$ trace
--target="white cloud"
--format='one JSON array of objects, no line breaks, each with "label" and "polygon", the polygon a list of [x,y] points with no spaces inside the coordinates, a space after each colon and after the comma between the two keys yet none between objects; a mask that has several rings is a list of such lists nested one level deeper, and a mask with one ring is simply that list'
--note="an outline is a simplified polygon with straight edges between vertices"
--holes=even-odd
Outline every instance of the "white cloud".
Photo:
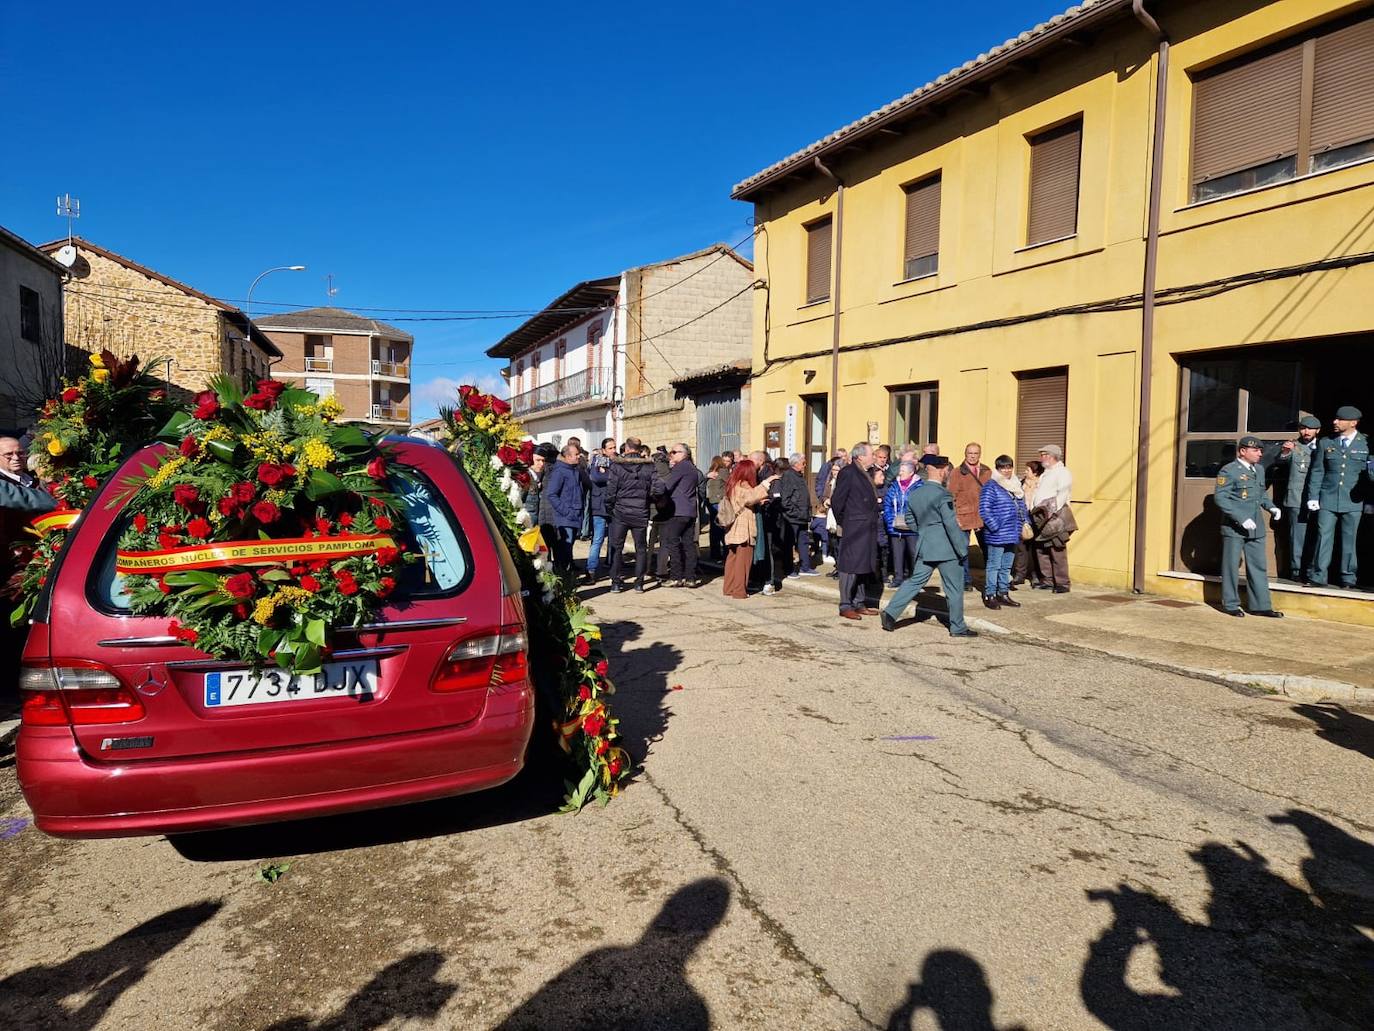
[{"label": "white cloud", "polygon": [[505,381],[498,375],[485,373],[472,378],[461,379],[441,376],[412,385],[412,405],[414,412],[412,417],[416,422],[435,416],[440,405],[457,403],[458,389],[462,384],[472,384],[484,393],[490,393],[503,398],[508,398],[509,394]]}]

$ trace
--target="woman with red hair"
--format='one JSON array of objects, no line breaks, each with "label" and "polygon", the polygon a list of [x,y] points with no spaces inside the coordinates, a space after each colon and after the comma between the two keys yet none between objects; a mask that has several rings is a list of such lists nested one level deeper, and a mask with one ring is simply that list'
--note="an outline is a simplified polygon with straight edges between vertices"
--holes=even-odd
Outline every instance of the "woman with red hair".
[{"label": "woman with red hair", "polygon": [[761,483],[757,482],[757,467],[753,461],[746,459],[735,464],[727,482],[721,507],[725,508],[728,501],[733,519],[725,529],[726,558],[724,563],[723,596],[744,599],[747,594],[747,583],[757,537],[756,510],[767,498],[769,485],[777,476],[770,476]]}]

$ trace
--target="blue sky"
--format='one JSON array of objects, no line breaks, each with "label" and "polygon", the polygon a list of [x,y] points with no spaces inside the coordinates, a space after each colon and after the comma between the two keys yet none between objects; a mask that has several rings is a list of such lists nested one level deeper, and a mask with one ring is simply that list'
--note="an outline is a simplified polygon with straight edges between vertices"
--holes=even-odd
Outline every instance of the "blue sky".
[{"label": "blue sky", "polygon": [[[216,296],[241,300],[255,274],[274,265],[305,263],[308,272],[275,274],[260,285],[253,300],[359,308],[536,309],[577,281],[749,235],[751,209],[728,198],[732,183],[1067,7],[1061,0],[993,0],[983,4],[754,2],[681,5],[247,3],[195,5],[36,4],[9,0],[0,6],[0,95],[6,98],[7,144],[0,165],[0,223],[36,243],[66,234],[52,199],[68,190],[83,203],[77,233]],[[481,352],[520,320],[398,323],[416,335],[416,415],[423,416],[460,381],[492,382],[496,367]],[[324,276],[332,272],[339,292],[329,301]]]}]

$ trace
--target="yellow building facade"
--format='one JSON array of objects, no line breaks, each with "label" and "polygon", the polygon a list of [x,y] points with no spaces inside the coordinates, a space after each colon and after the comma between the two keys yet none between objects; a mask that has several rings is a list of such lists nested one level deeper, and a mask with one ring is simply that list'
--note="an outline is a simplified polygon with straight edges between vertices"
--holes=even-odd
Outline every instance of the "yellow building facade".
[{"label": "yellow building facade", "polygon": [[[1023,460],[1046,442],[1063,445],[1080,529],[1068,548],[1077,581],[1212,601],[1219,550],[1209,488],[1239,434],[1253,431],[1277,448],[1301,414],[1315,414],[1327,427],[1337,405],[1354,404],[1374,416],[1374,6],[1321,0],[1162,2],[1097,1],[1073,9],[744,181],[732,195],[755,205],[757,274],[750,439],[806,453],[814,471],[835,444],[935,442],[957,462],[967,441],[980,442],[985,463],[1003,451]],[[1293,587],[1275,597],[1286,610],[1374,625],[1374,594]],[[930,237],[909,197],[938,180],[938,246],[933,256],[912,262],[912,236]],[[1362,585],[1374,585],[1374,513],[1362,526]],[[1078,145],[1076,179],[1065,193],[1064,139]],[[1255,126],[1297,140],[1270,153]],[[1158,269],[1145,275],[1153,237]]]}]

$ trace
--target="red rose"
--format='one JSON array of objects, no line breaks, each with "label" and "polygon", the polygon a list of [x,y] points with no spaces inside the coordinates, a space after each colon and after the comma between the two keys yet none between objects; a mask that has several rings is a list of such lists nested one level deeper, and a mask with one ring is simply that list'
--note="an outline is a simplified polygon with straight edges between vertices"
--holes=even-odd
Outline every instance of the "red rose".
[{"label": "red rose", "polygon": [[388,516],[380,515],[374,518],[374,524],[378,530],[391,530],[393,527],[393,522]]},{"label": "red rose", "polygon": [[133,525],[138,533],[142,533],[146,531],[148,523],[147,515],[141,512],[135,515],[133,519]]},{"label": "red rose", "polygon": [[608,672],[608,661],[603,659],[596,664],[595,671],[599,676],[605,677]]},{"label": "red rose", "polygon": [[591,698],[591,690],[589,686],[585,684],[579,685],[578,694],[579,699],[586,701]]},{"label": "red rose", "polygon": [[228,577],[223,584],[224,590],[230,597],[240,601],[253,597],[256,591],[256,586],[252,574],[245,572]]},{"label": "red rose", "polygon": [[392,564],[397,560],[399,553],[396,547],[386,546],[378,549],[376,553],[376,559],[379,564],[384,566]]},{"label": "red rose", "polygon": [[599,737],[602,731],[605,727],[605,715],[599,710],[586,716],[583,721],[583,729],[586,734],[591,737]]},{"label": "red rose", "polygon": [[318,532],[323,535],[329,533],[331,528],[329,520],[324,517],[317,517],[315,521],[315,527]]},{"label": "red rose", "polygon": [[477,392],[474,386],[468,384],[460,385],[458,393],[461,401],[465,404],[470,395]]},{"label": "red rose", "polygon": [[173,499],[176,504],[189,510],[195,506],[199,499],[199,492],[195,486],[187,484],[179,484],[173,490]]},{"label": "red rose", "polygon": [[192,414],[194,418],[201,420],[208,420],[214,418],[218,413],[220,409],[219,399],[213,390],[206,390],[197,393],[194,398],[195,406]]},{"label": "red rose", "polygon": [[320,572],[326,569],[329,564],[329,559],[320,558],[316,559],[308,560],[306,564],[309,569],[313,572]]},{"label": "red rose", "polygon": [[350,513],[344,512],[338,518],[338,522],[341,527],[351,527],[353,524],[353,517]]},{"label": "red rose", "polygon": [[379,597],[385,597],[391,593],[396,587],[396,580],[389,576],[383,576],[379,582],[379,587],[375,593]]},{"label": "red rose", "polygon": [[485,410],[488,406],[489,397],[475,390],[465,398],[466,407],[472,412],[479,413]]},{"label": "red rose", "polygon": [[165,550],[177,548],[180,542],[178,536],[165,531],[158,533],[158,542],[160,548]]},{"label": "red rose", "polygon": [[576,638],[574,644],[574,652],[577,657],[584,660],[590,653],[590,644],[584,636],[579,634]]},{"label": "red rose", "polygon": [[275,401],[285,389],[286,385],[284,382],[273,379],[260,379],[255,383],[259,392],[268,396]]},{"label": "red rose", "polygon": [[358,592],[358,585],[352,573],[347,570],[343,570],[338,573],[336,577],[340,592],[346,596],[351,596]]},{"label": "red rose", "polygon": [[509,413],[511,409],[508,402],[498,397],[493,396],[489,399],[491,411],[498,416],[503,416]]},{"label": "red rose", "polygon": [[272,396],[264,393],[254,393],[245,398],[242,403],[245,408],[249,408],[261,411],[267,411],[273,407],[274,399]]},{"label": "red rose", "polygon": [[522,442],[520,446],[520,457],[523,464],[528,465],[532,464],[532,460],[535,446],[533,439],[529,439]]},{"label": "red rose", "polygon": [[315,593],[319,591],[321,585],[315,577],[307,574],[301,577],[299,581],[299,586],[303,589],[311,593]]},{"label": "red rose", "polygon": [[598,756],[603,755],[609,750],[610,744],[608,740],[604,739],[599,739],[595,746],[595,752]]},{"label": "red rose", "polygon": [[608,763],[607,769],[612,778],[618,776],[622,768],[622,763],[619,757],[615,756]]},{"label": "red rose", "polygon": [[198,638],[198,633],[194,629],[181,626],[176,620],[172,620],[168,627],[168,632],[177,639],[186,643],[195,643]]},{"label": "red rose", "polygon": [[190,458],[195,457],[199,452],[199,444],[193,436],[187,435],[181,442],[178,449],[180,454],[185,457]]},{"label": "red rose", "polygon": [[367,464],[366,471],[369,476],[376,480],[382,480],[386,478],[386,464],[384,458],[378,455]]},{"label": "red rose", "polygon": [[237,510],[238,506],[233,497],[223,497],[217,501],[217,508],[221,515],[228,517],[233,515]]},{"label": "red rose", "polygon": [[521,470],[513,473],[513,480],[522,488],[528,488],[531,482],[531,478],[528,472]]},{"label": "red rose", "polygon": [[254,499],[256,495],[256,488],[254,484],[246,481],[235,483],[231,489],[231,496],[236,503],[244,505],[251,503]]},{"label": "red rose", "polygon": [[280,484],[286,477],[285,466],[271,463],[260,463],[257,471],[258,479],[264,484],[270,487],[274,487]]},{"label": "red rose", "polygon": [[514,449],[505,445],[501,445],[497,450],[497,456],[499,460],[503,465],[508,466],[515,464],[519,459],[519,453]]},{"label": "red rose", "polygon": [[268,501],[259,501],[252,506],[251,513],[260,523],[267,524],[275,522],[280,516],[280,511],[277,505]]},{"label": "red rose", "polygon": [[247,619],[250,613],[249,607],[244,603],[240,602],[234,606],[233,610],[236,617],[241,620]]},{"label": "red rose", "polygon": [[202,517],[197,516],[188,522],[187,527],[187,533],[192,537],[203,540],[209,538],[212,532],[212,527],[210,523]]},{"label": "red rose", "polygon": [[61,392],[61,400],[65,403],[73,403],[79,400],[81,396],[81,390],[77,387],[70,387]]},{"label": "red rose", "polygon": [[82,481],[84,486],[90,489],[96,489],[99,485],[97,478],[91,475],[84,475]]}]

